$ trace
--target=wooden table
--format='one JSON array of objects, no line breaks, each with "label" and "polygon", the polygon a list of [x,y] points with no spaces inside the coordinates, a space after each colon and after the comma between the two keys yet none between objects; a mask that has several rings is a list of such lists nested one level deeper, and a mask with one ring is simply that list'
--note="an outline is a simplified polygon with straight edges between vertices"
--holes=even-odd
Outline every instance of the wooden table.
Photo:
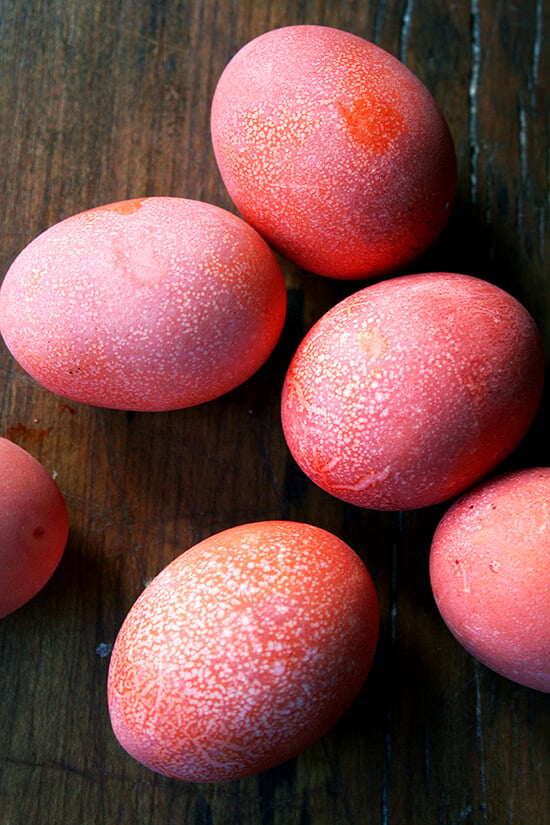
[{"label": "wooden table", "polygon": [[[475,662],[448,633],[434,605],[427,576],[428,545],[444,506],[402,514],[370,512],[342,504],[307,482],[290,459],[280,428],[279,396],[287,364],[302,335],[325,310],[359,286],[319,278],[282,261],[290,299],[283,337],[265,367],[239,389],[200,407],[166,413],[129,413],[74,404],[45,390],[26,375],[2,345],[0,352],[1,405],[0,432],[30,451],[55,476],[69,506],[71,530],[67,548],[56,574],[38,596],[0,623],[0,825],[238,825],[405,825],[505,824],[540,825],[550,822],[550,701],[547,695],[515,685]],[[350,30],[385,47],[415,71],[436,97],[451,127],[458,154],[460,191],[445,234],[413,271],[452,270],[486,277],[514,293],[534,315],[550,347],[549,141],[550,5],[546,0],[417,0],[262,2],[251,0],[83,0],[34,3],[24,0],[0,0],[0,269],[3,274],[19,251],[46,226],[91,206],[136,196],[168,194],[205,200],[232,209],[216,168],[209,138],[209,107],[215,84],[225,64],[242,44],[271,27],[297,23],[319,23]],[[202,538],[234,524],[272,518],[305,520],[337,533],[361,554],[373,576],[381,606],[381,636],[373,669],[359,699],[327,736],[293,761],[255,778],[215,785],[185,784],[153,774],[127,756],[112,735],[107,712],[106,683],[110,648],[125,615],[144,586],[170,560]],[[530,433],[506,466],[549,463],[544,434],[547,399]]]}]

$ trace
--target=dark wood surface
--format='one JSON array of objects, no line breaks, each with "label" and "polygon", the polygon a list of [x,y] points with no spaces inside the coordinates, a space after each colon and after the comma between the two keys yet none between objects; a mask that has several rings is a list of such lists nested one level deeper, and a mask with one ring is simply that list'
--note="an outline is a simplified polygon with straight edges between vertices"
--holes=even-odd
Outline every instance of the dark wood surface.
[{"label": "dark wood surface", "polygon": [[[452,639],[434,607],[427,576],[428,545],[444,506],[403,514],[369,512],[339,503],[307,482],[290,459],[280,428],[279,395],[286,367],[300,338],[321,313],[358,286],[315,277],[283,262],[289,297],[288,319],[281,341],[265,367],[242,387],[200,408],[158,414],[129,414],[70,403],[39,387],[0,349],[0,433],[26,448],[54,474],[69,506],[71,528],[68,546],[55,576],[35,599],[0,623],[0,825],[238,825],[460,825],[543,825],[550,822],[550,696],[510,683],[477,663]],[[198,0],[37,0],[0,0],[0,273],[36,234],[61,218],[99,204],[136,196],[166,194],[201,199],[232,209],[217,171],[209,139],[209,107],[215,83],[227,61],[243,43],[271,27],[296,23],[320,23],[347,29],[380,44],[409,65],[432,91],[448,119],[458,151],[459,191],[451,221],[442,238],[413,271],[450,270],[480,275],[505,287],[523,301],[537,320],[550,351],[549,141],[550,5],[546,0],[323,0]],[[282,767],[243,781],[211,785],[184,784],[151,773],[124,754],[112,735],[105,702],[109,650],[126,613],[146,583],[171,559],[204,537],[237,523],[280,517],[308,521],[335,532],[359,552],[373,575],[381,606],[381,634],[374,666],[363,692],[339,724],[315,746]],[[545,437],[548,406],[546,399],[534,426],[506,466],[550,463]]]}]

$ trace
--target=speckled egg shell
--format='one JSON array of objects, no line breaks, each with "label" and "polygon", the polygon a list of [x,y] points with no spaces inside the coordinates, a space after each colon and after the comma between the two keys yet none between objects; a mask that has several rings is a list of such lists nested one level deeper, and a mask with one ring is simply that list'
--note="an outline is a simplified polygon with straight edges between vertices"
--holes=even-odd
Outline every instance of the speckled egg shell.
[{"label": "speckled egg shell", "polygon": [[336,278],[364,278],[396,271],[423,253],[437,238],[449,217],[456,190],[456,158],[452,138],[440,109],[422,82],[396,58],[377,46],[353,34],[321,25],[286,26],[267,32],[246,44],[225,67],[214,93],[211,111],[212,142],[220,173],[230,195],[242,215],[278,251],[306,270]]},{"label": "speckled egg shell", "polygon": [[0,330],[10,351],[22,367],[43,386],[69,399],[94,405],[132,410],[167,410],[199,404],[223,394],[245,381],[264,363],[280,336],[286,311],[286,292],[282,273],[274,255],[260,235],[237,216],[210,204],[181,198],[153,197],[105,205],[70,217],[47,229],[24,249],[10,267],[0,291]]},{"label": "speckled egg shell", "polygon": [[64,552],[68,536],[68,513],[62,493],[52,477],[40,463],[24,449],[5,438],[0,439],[0,619],[24,605],[41,590],[54,573]]},{"label": "speckled egg shell", "polygon": [[453,273],[428,273],[398,277],[364,288],[333,307],[308,332],[290,363],[282,393],[282,423],[288,447],[301,468],[317,485],[338,498],[363,507],[384,510],[404,510],[432,505],[458,494],[485,476],[518,444],[532,422],[541,397],[544,371],[544,353],[540,334],[529,312],[507,292],[481,279]]},{"label": "speckled egg shell", "polygon": [[378,635],[378,603],[373,583],[361,559],[341,539],[317,527],[294,522],[274,521],[241,525],[209,537],[174,560],[145,589],[125,619],[114,645],[108,679],[108,703],[114,734],[131,756],[152,770],[181,780],[206,782],[230,780],[263,771],[298,754],[326,732],[335,723],[356,697],[370,669]]},{"label": "speckled egg shell", "polygon": [[515,682],[545,692],[550,692],[550,468],[542,467],[513,471],[486,481],[454,503],[441,520],[435,532],[430,553],[430,578],[437,607],[449,629],[466,650],[494,671]]}]

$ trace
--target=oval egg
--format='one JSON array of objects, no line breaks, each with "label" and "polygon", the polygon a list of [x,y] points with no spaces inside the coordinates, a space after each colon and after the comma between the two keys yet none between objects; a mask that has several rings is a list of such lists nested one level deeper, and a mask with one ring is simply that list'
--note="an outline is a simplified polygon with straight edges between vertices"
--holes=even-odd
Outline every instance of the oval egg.
[{"label": "oval egg", "polygon": [[64,552],[68,536],[68,514],[64,499],[58,486],[39,461],[18,445],[0,436],[0,564],[2,572],[0,579],[0,619],[22,606],[38,593],[52,576]]},{"label": "oval egg", "polygon": [[10,352],[29,374],[51,391],[75,401],[111,408],[154,411],[188,407],[216,398],[244,382],[265,362],[280,336],[286,311],[286,288],[278,262],[264,240],[240,218],[211,204],[181,198],[153,197],[105,205],[70,217],[47,229],[24,249],[10,267],[0,290],[0,330]]},{"label": "oval egg", "polygon": [[545,367],[542,339],[531,315],[516,299],[495,285],[474,277],[452,273],[429,273],[397,277],[365,288],[340,302],[323,316],[306,335],[291,362],[284,382],[281,410],[284,433],[290,451],[303,471],[323,490],[354,505],[381,510],[404,510],[432,505],[456,495],[482,478],[510,453],[528,430],[541,398]]},{"label": "oval egg", "polygon": [[430,577],[434,598],[443,619],[451,632],[467,651],[487,666],[509,680],[550,694],[550,468],[539,467],[508,472],[484,482],[454,503],[440,521],[434,535],[430,555]]},{"label": "oval egg", "polygon": [[325,26],[295,25],[266,32],[243,46],[226,66],[215,89],[211,110],[211,137],[219,170],[229,194],[244,218],[262,234],[273,247],[296,264],[315,273],[336,278],[366,278],[397,271],[426,251],[440,234],[450,214],[455,195],[457,171],[453,141],[444,117],[429,91],[409,69],[383,49],[351,33]]},{"label": "oval egg", "polygon": [[339,538],[317,527],[296,522],[274,521],[240,525],[213,535],[176,558],[148,585],[127,615],[113,647],[108,680],[108,698],[111,721],[116,738],[132,757],[156,772],[188,781],[226,781],[257,773],[292,758],[319,738],[337,721],[357,695],[370,669],[378,636],[378,603],[371,577],[357,554]]}]

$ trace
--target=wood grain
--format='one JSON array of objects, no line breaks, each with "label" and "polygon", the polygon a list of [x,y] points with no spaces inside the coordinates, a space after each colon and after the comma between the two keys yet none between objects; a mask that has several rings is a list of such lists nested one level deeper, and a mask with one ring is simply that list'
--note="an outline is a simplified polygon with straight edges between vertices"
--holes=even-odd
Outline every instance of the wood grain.
[{"label": "wood grain", "polygon": [[[337,502],[309,483],[290,459],[281,433],[278,403],[285,369],[302,335],[324,311],[358,286],[317,278],[282,261],[289,297],[288,319],[280,343],[266,365],[244,386],[200,408],[157,414],[130,414],[73,404],[42,389],[21,371],[2,344],[0,351],[0,433],[23,445],[55,475],[70,508],[71,530],[67,551],[54,577],[35,599],[0,623],[0,825],[126,825],[404,825],[542,825],[550,820],[550,702],[546,695],[514,685],[479,665],[454,642],[435,610],[427,576],[428,545],[444,506],[403,514],[366,512]],[[257,2],[250,0],[81,0],[77,2],[0,0],[0,273],[4,273],[21,248],[47,226],[79,210],[128,197],[165,194],[202,199],[233,209],[216,169],[209,138],[209,103],[222,68],[240,46],[266,29],[293,23],[318,23],[345,28],[380,44],[408,64],[432,91],[446,115],[456,143],[459,165],[459,195],[447,230],[414,271],[441,269],[477,274],[509,289],[530,309],[550,347],[549,155],[550,7],[546,0],[469,0],[313,0]],[[359,699],[329,735],[292,762],[242,782],[203,785],[180,783],[152,774],[129,758],[115,742],[108,720],[105,689],[110,647],[126,613],[144,586],[166,563],[198,540],[235,523],[279,517],[309,521],[338,534],[359,552],[373,575],[381,603],[381,635],[375,665]],[[507,466],[550,463],[546,438],[547,396],[536,423]]]}]

